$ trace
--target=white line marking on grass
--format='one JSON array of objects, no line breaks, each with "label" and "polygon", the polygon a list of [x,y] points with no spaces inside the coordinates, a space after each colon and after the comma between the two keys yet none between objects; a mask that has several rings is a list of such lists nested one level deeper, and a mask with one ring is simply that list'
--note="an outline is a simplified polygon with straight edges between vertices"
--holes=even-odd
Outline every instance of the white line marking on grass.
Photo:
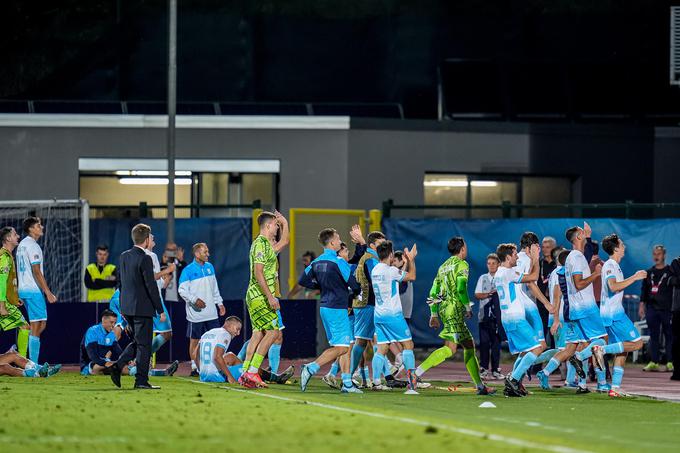
[{"label": "white line marking on grass", "polygon": [[[289,402],[294,402],[331,410],[340,412],[344,412],[371,417],[411,424],[425,427],[432,426],[439,429],[469,436],[477,438],[486,439],[519,447],[528,448],[559,453],[591,453],[586,450],[581,450],[569,447],[557,445],[546,445],[507,436],[479,431],[442,424],[433,423],[406,417],[395,416],[338,406],[306,400],[250,391],[223,386],[218,386],[220,388],[235,392]],[[177,376],[177,378],[201,384],[212,384],[210,383],[197,381]]]},{"label": "white line marking on grass", "polygon": [[506,418],[494,417],[493,416],[492,420],[499,421],[506,423],[525,425],[525,426],[542,428],[544,429],[557,431],[567,433],[575,433],[576,430],[569,428],[565,428],[549,425],[544,424],[540,422],[532,421],[524,421]]}]

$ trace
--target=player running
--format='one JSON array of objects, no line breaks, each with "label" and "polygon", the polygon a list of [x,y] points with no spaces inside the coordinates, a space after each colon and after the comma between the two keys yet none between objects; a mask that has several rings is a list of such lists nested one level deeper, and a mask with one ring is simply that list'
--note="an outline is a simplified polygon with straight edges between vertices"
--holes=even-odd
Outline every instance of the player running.
[{"label": "player running", "polygon": [[28,343],[30,360],[38,364],[41,343],[40,337],[47,324],[47,313],[45,297],[49,303],[56,303],[57,299],[48,286],[44,275],[42,250],[37,241],[44,233],[44,228],[39,217],[27,217],[23,223],[23,229],[27,236],[20,242],[16,253],[18,268],[18,278],[19,298],[24,301],[27,309],[31,332]]},{"label": "player running", "polygon": [[0,231],[0,240],[2,244],[2,248],[0,248],[0,330],[7,331],[17,328],[17,347],[20,355],[25,357],[27,352],[29,337],[29,325],[18,307],[23,304],[18,296],[16,267],[12,253],[19,243],[19,236],[13,227],[3,227]]},{"label": "player running", "polygon": [[389,389],[389,387],[383,386],[380,379],[381,372],[385,367],[385,356],[391,343],[398,342],[403,348],[403,359],[406,370],[408,385],[408,389],[404,394],[417,394],[418,381],[415,371],[415,360],[411,333],[404,317],[398,289],[398,285],[402,282],[411,282],[416,280],[416,271],[415,258],[417,254],[417,248],[414,244],[411,250],[405,249],[403,255],[406,260],[405,270],[400,270],[392,265],[394,258],[393,246],[391,241],[385,241],[377,247],[379,262],[373,269],[371,273],[371,279],[375,296],[375,306],[374,319],[377,341],[377,349],[372,361],[374,385],[373,389]]},{"label": "player running", "polygon": [[[246,295],[246,302],[251,321],[252,335],[247,346],[245,359],[243,365],[244,372],[238,382],[245,386],[267,387],[258,372],[261,365],[271,346],[279,335],[279,316],[280,304],[275,295],[278,278],[278,266],[277,255],[289,244],[289,235],[288,222],[282,214],[277,211],[275,213],[267,212],[262,212],[257,219],[260,231],[258,237],[253,241],[250,252],[250,280]],[[274,241],[280,228],[281,234],[279,241]]]},{"label": "player running", "polygon": [[431,310],[430,327],[437,329],[443,323],[443,329],[439,335],[444,341],[444,346],[431,353],[429,357],[417,367],[416,374],[419,379],[428,369],[440,364],[454,355],[459,345],[464,348],[464,361],[467,369],[477,389],[477,394],[482,395],[493,394],[495,390],[486,386],[480,376],[479,365],[476,357],[474,340],[470,331],[465,323],[465,319],[471,316],[467,287],[469,272],[469,265],[465,260],[467,256],[467,245],[462,237],[452,237],[448,243],[448,251],[452,256],[443,263],[439,268],[430,291],[428,301]]},{"label": "player running", "polygon": [[354,291],[358,291],[360,287],[351,272],[349,263],[337,255],[342,242],[336,230],[332,228],[326,228],[319,233],[318,239],[325,251],[307,267],[299,282],[302,286],[312,289],[319,289],[321,293],[320,302],[320,315],[330,346],[314,361],[303,365],[300,378],[301,391],[305,392],[312,376],[317,373],[322,366],[340,358],[340,364],[342,383],[341,393],[363,393],[355,387],[351,379],[349,359],[349,350],[352,331],[349,324],[348,305],[350,287]]},{"label": "player running", "polygon": [[601,316],[609,337],[609,344],[604,346],[598,345],[594,346],[592,350],[600,369],[604,369],[604,354],[615,354],[611,386],[608,396],[615,397],[628,396],[620,390],[627,354],[629,352],[640,350],[643,344],[640,334],[633,323],[626,314],[622,304],[625,289],[637,281],[644,280],[647,275],[646,271],[640,270],[625,280],[619,264],[625,255],[625,244],[615,233],[603,238],[602,247],[611,258],[604,264],[602,271],[603,279],[600,310]]},{"label": "player running", "polygon": [[[567,337],[568,342],[579,340],[583,343],[590,342],[583,350],[575,353],[575,357],[582,362],[587,361],[592,354],[591,350],[593,346],[606,344],[607,334],[603,324],[599,309],[595,300],[592,283],[600,277],[602,267],[599,263],[591,275],[589,264],[584,254],[587,238],[586,229],[576,226],[568,229],[565,234],[567,240],[572,243],[573,249],[569,254],[565,263],[565,272],[567,292],[564,309],[564,319],[570,321]],[[606,373],[603,367],[596,366],[597,390],[601,392],[609,392],[609,387],[606,381]],[[580,389],[586,388],[583,377],[580,384]],[[587,389],[580,392],[587,392]]]},{"label": "player running", "polygon": [[515,267],[517,263],[517,249],[515,244],[499,244],[496,253],[502,263],[493,279],[496,287],[500,303],[502,323],[506,333],[511,354],[518,354],[519,358],[515,363],[512,373],[506,377],[504,395],[510,397],[520,397],[528,395],[521,385],[521,379],[536,360],[542,349],[536,330],[527,320],[526,305],[522,298],[526,297],[519,285],[537,281],[539,277],[539,267],[538,263],[539,249],[538,244],[533,244],[530,249],[531,264],[529,274],[524,274]]}]

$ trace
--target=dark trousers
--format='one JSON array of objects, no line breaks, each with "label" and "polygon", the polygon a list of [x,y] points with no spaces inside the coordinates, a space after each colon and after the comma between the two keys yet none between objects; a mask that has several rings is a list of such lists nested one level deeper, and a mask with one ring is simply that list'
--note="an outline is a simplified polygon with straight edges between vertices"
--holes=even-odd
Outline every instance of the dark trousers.
[{"label": "dark trousers", "polygon": [[672,314],[672,333],[673,337],[672,348],[672,353],[674,369],[673,376],[674,379],[680,379],[680,311],[673,311]]},{"label": "dark trousers", "polygon": [[131,328],[131,341],[121,355],[117,362],[117,366],[122,369],[132,359],[136,359],[137,372],[135,376],[135,385],[144,385],[148,384],[148,378],[151,355],[151,349],[153,333],[153,318],[149,317],[141,317],[124,315]]},{"label": "dark trousers", "polygon": [[[500,336],[497,330],[495,323],[491,322],[480,322],[479,325],[480,349],[480,366],[485,369],[490,370],[497,370],[499,367],[501,343]],[[489,359],[491,356],[491,364],[492,368],[489,368]]]},{"label": "dark trousers", "polygon": [[671,330],[671,312],[668,310],[662,310],[655,308],[651,305],[647,305],[646,318],[650,334],[649,347],[652,362],[659,363],[661,357],[660,350],[662,329],[665,341],[665,353],[667,363],[672,361],[671,347],[673,338],[673,334]]}]

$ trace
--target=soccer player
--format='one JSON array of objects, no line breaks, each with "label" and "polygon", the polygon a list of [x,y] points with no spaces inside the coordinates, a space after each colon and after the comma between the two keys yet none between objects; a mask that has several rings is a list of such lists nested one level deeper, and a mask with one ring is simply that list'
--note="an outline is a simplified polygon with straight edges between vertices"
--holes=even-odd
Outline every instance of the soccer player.
[{"label": "soccer player", "polygon": [[622,304],[625,289],[637,281],[644,280],[647,275],[646,271],[640,270],[625,280],[619,264],[625,255],[625,244],[615,233],[603,238],[602,247],[610,257],[602,269],[603,280],[600,310],[601,316],[609,337],[609,344],[603,346],[597,345],[592,348],[593,354],[600,368],[604,369],[604,354],[615,354],[611,388],[608,396],[615,397],[628,396],[620,390],[627,353],[641,349],[643,345],[641,337],[633,323],[626,314]]},{"label": "soccer player", "polygon": [[[225,320],[224,324],[220,327],[212,329],[202,335],[199,342],[200,370],[200,381],[205,382],[228,382],[235,385],[241,374],[238,370],[241,368],[240,364],[232,363],[234,357],[229,357],[227,361],[227,351],[232,340],[240,334],[242,326],[242,322],[237,316],[230,316]],[[233,375],[238,373],[238,377]]]},{"label": "soccer player", "polygon": [[25,302],[29,320],[31,333],[29,337],[29,357],[33,362],[38,363],[41,343],[40,337],[47,324],[47,313],[45,299],[50,303],[56,303],[57,299],[48,286],[44,276],[43,263],[43,255],[41,247],[37,243],[38,239],[43,236],[44,230],[41,220],[37,217],[27,217],[23,223],[23,229],[26,236],[19,244],[17,252],[19,298]]},{"label": "soccer player", "polygon": [[[273,213],[264,211],[257,218],[260,231],[259,235],[252,243],[250,253],[250,280],[246,295],[246,302],[251,321],[252,333],[247,349],[243,366],[244,372],[239,381],[242,385],[247,386],[254,384],[260,387],[267,387],[257,372],[261,365],[271,346],[279,337],[279,316],[280,304],[275,295],[278,278],[278,264],[277,255],[289,244],[289,234],[288,223],[284,216],[277,211]],[[275,241],[279,228],[281,232],[280,240]]]},{"label": "soccer player", "polygon": [[3,354],[0,354],[0,376],[21,377],[26,377],[30,378],[35,377],[48,377],[58,372],[61,366],[52,368],[46,363],[41,366],[38,365],[14,351],[9,351]]},{"label": "soccer player", "polygon": [[300,378],[301,391],[305,391],[312,376],[317,373],[322,366],[340,358],[342,385],[341,393],[363,393],[355,387],[351,379],[348,351],[350,347],[352,330],[349,324],[348,305],[350,287],[354,291],[358,291],[360,287],[355,278],[351,273],[349,263],[337,255],[342,242],[336,230],[332,228],[326,228],[319,233],[318,239],[325,251],[311,263],[299,281],[302,286],[312,289],[319,289],[321,293],[320,302],[320,315],[330,346],[314,361],[303,365]]},{"label": "soccer player", "polygon": [[153,319],[153,332],[155,336],[152,342],[151,354],[155,354],[172,336],[172,326],[170,316],[164,303],[162,295],[162,289],[166,287],[169,283],[175,270],[175,263],[170,263],[165,269],[161,270],[161,266],[157,254],[152,251],[156,244],[153,233],[149,235],[149,246],[145,249],[145,253],[151,257],[153,265],[154,277],[156,281],[163,308],[165,315],[165,321],[161,321],[160,315],[156,314]]},{"label": "soccer player", "polygon": [[[92,375],[109,374],[109,368],[115,363],[122,351],[118,343],[113,329],[117,319],[117,315],[111,310],[107,309],[102,312],[101,317],[101,322],[89,328],[81,341],[80,350],[80,361],[81,375]],[[167,369],[161,370],[153,370],[152,375],[157,376],[172,376],[176,371],[179,365],[179,361],[174,361]],[[120,373],[134,376],[136,373],[136,367],[132,363],[123,367]]]},{"label": "soccer player", "polygon": [[405,394],[417,394],[418,381],[415,371],[415,358],[413,352],[413,343],[410,330],[404,317],[398,290],[398,285],[403,281],[415,281],[416,277],[415,257],[417,256],[417,248],[414,244],[411,250],[405,249],[403,255],[406,260],[406,270],[402,271],[391,265],[394,258],[393,246],[391,241],[384,241],[376,249],[380,262],[372,268],[371,279],[375,296],[375,304],[374,319],[377,341],[377,349],[372,362],[374,384],[373,388],[383,387],[379,376],[385,367],[385,355],[389,348],[390,343],[399,342],[403,348],[404,365],[406,369],[408,388]]},{"label": "soccer player", "polygon": [[527,321],[526,304],[522,301],[522,297],[526,297],[519,286],[523,284],[537,281],[539,277],[539,267],[538,263],[539,249],[538,244],[534,244],[529,248],[531,262],[529,274],[523,274],[516,266],[518,257],[516,245],[507,243],[498,245],[496,253],[501,263],[494,279],[500,303],[502,323],[506,333],[511,354],[517,354],[521,357],[516,361],[511,374],[506,377],[504,392],[505,396],[514,397],[527,396],[521,385],[521,380],[527,371],[534,363],[539,355],[543,350],[535,328]]},{"label": "soccer player", "polygon": [[[558,351],[549,361],[542,370],[537,373],[540,385],[545,391],[551,388],[549,381],[549,375],[560,367],[561,363],[567,361],[567,374],[565,383],[566,387],[578,387],[577,393],[588,393],[589,391],[585,385],[585,374],[583,362],[575,357],[576,350],[581,348],[585,341],[578,325],[565,317],[565,307],[569,305],[567,284],[565,272],[565,264],[570,251],[565,249],[556,249],[555,255],[557,266],[550,276],[549,281],[549,287],[551,302],[554,308],[554,313],[550,315],[551,332],[555,340],[555,345]],[[576,383],[577,373],[580,381]],[[556,318],[555,313],[560,313]]]},{"label": "soccer player", "polygon": [[219,326],[218,316],[224,316],[226,312],[219,289],[213,265],[208,261],[210,256],[209,249],[206,243],[197,243],[192,246],[193,261],[185,267],[180,277],[178,289],[179,294],[186,302],[187,334],[193,376],[198,374],[196,363],[198,351],[198,344],[202,334]]},{"label": "soccer player", "polygon": [[[486,263],[488,272],[480,276],[475,287],[475,296],[479,301],[479,317],[480,357],[480,378],[504,379],[505,377],[502,373],[500,367],[501,340],[500,327],[500,310],[495,286],[492,281],[500,264],[499,258],[494,253],[487,255]],[[491,368],[488,367],[491,360]]]},{"label": "soccer player", "polygon": [[3,331],[17,329],[17,347],[20,355],[25,357],[27,352],[29,337],[29,326],[18,307],[23,304],[18,295],[16,269],[12,253],[17,246],[19,241],[19,236],[13,227],[3,227],[0,231],[0,240],[2,244],[2,248],[0,248],[0,329]]},{"label": "soccer player", "polygon": [[479,366],[475,352],[475,342],[464,320],[471,316],[467,287],[469,272],[469,265],[465,260],[467,256],[467,247],[463,237],[453,237],[448,242],[448,250],[451,255],[439,268],[430,291],[429,296],[431,314],[429,326],[436,330],[443,323],[443,329],[439,335],[444,341],[444,346],[436,350],[423,362],[416,368],[416,374],[419,378],[429,369],[440,364],[454,355],[459,345],[464,348],[464,361],[467,369],[477,389],[477,394],[482,395],[492,394],[496,391],[488,387],[483,383],[479,373]]},{"label": "soccer player", "polygon": [[[583,350],[575,353],[576,358],[584,362],[590,358],[593,346],[606,344],[607,334],[603,324],[599,309],[595,301],[592,283],[600,278],[602,266],[598,264],[592,275],[588,261],[584,255],[585,247],[587,241],[585,229],[577,226],[568,229],[565,234],[567,240],[572,243],[573,249],[569,254],[565,263],[565,275],[567,287],[567,295],[564,308],[564,318],[572,323],[567,333],[567,341],[574,341],[575,336],[579,338],[582,343],[590,343]],[[597,392],[609,392],[609,387],[606,381],[606,372],[601,366],[596,366],[597,386]],[[585,387],[585,382],[582,378],[581,388]]]}]

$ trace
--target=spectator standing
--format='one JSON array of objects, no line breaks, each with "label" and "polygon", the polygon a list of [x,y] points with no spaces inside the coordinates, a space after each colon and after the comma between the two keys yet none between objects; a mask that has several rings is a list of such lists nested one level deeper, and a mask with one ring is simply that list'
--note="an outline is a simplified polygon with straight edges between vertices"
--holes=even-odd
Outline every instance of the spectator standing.
[{"label": "spectator standing", "polygon": [[672,342],[671,321],[671,313],[673,298],[673,288],[671,280],[672,274],[671,267],[665,263],[666,251],[663,245],[655,245],[652,251],[654,265],[647,272],[647,277],[642,283],[639,311],[640,320],[646,318],[650,336],[649,344],[651,360],[643,369],[643,371],[660,371],[661,349],[661,335],[663,334],[665,341],[666,371],[673,372],[673,367],[671,349]]},{"label": "spectator standing", "polygon": [[117,284],[117,270],[115,265],[108,263],[109,255],[109,247],[103,244],[96,247],[96,262],[88,264],[84,277],[84,283],[87,289],[87,302],[109,302],[115,291]]},{"label": "spectator standing", "polygon": [[175,243],[169,242],[171,243],[167,243],[162,258],[161,269],[164,270],[171,264],[175,264],[175,269],[172,273],[169,281],[163,292],[163,297],[164,301],[177,302],[181,299],[178,290],[178,282],[181,276],[182,271],[187,265],[186,261],[184,261],[184,250]]},{"label": "spectator standing", "polygon": [[[488,273],[481,275],[475,288],[475,296],[479,302],[479,331],[480,353],[480,377],[487,379],[505,379],[500,368],[501,336],[500,309],[499,300],[493,280],[500,263],[498,256],[493,252],[487,256],[487,265]],[[491,358],[491,368],[488,366]]]}]

